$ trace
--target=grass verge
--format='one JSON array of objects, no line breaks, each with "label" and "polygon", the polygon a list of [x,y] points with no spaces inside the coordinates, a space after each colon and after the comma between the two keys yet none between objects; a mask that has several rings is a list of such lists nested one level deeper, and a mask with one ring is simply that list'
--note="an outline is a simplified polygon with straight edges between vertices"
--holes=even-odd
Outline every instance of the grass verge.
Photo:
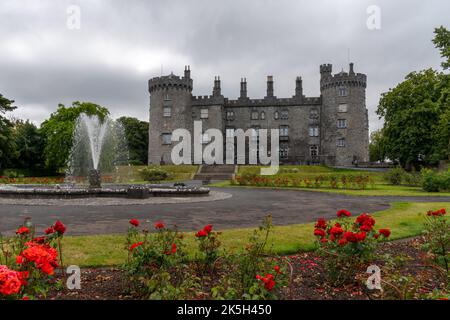
[{"label": "grass verge", "polygon": [[[126,260],[125,235],[96,235],[92,236],[71,236],[64,238],[63,243],[65,265],[73,264],[82,267],[92,267],[118,265],[122,264]],[[390,209],[374,213],[377,222],[376,228],[389,227],[392,232],[391,240],[415,236],[421,234],[423,222],[423,214],[429,210],[435,210],[443,208],[450,212],[450,202],[409,203],[405,202],[395,202]],[[291,254],[300,251],[306,251],[314,249],[313,223],[282,226],[276,226],[273,233],[274,251],[279,254]],[[221,238],[224,248],[231,251],[239,250],[244,247],[254,228],[245,228],[243,229],[235,229],[223,230]],[[196,246],[193,232],[188,232],[185,237],[188,251],[192,254]]]}]

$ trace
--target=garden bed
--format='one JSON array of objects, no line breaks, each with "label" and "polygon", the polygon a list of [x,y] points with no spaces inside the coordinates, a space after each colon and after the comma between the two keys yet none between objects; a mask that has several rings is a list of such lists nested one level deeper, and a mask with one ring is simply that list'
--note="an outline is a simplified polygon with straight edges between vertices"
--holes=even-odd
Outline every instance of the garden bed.
[{"label": "garden bed", "polygon": [[[384,243],[378,249],[380,256],[389,256],[396,261],[395,265],[387,264],[382,260],[375,262],[382,270],[381,278],[384,295],[378,290],[368,290],[364,282],[369,275],[365,273],[366,266],[362,266],[360,271],[354,283],[338,287],[331,286],[327,280],[321,256],[314,252],[297,254],[288,256],[293,268],[291,289],[287,286],[282,288],[279,295],[279,299],[312,300],[341,300],[399,298],[420,298],[429,297],[434,290],[445,290],[445,277],[435,268],[429,264],[426,254],[421,248],[423,241],[422,237],[417,237],[410,239]],[[140,298],[129,289],[126,274],[118,268],[87,268],[82,270],[81,290],[52,290],[48,295],[47,299],[79,299],[83,300],[90,299],[117,299],[121,300],[134,299]],[[203,277],[204,281],[212,283],[206,287],[212,287],[216,281],[211,281],[222,274],[218,272],[211,276]],[[211,299],[207,293],[197,295],[197,299]],[[403,289],[405,296],[399,296],[398,288]],[[196,267],[192,267],[193,272]]]}]

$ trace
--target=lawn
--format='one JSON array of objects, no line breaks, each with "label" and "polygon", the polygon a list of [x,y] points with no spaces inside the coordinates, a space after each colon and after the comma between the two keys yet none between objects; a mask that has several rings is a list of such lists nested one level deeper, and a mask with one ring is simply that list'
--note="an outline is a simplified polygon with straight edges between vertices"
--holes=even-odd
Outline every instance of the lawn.
[{"label": "lawn", "polygon": [[[391,185],[383,183],[376,183],[374,188],[365,190],[343,189],[336,189],[323,187],[319,188],[307,188],[303,187],[299,188],[293,187],[277,187],[276,189],[283,189],[297,190],[319,192],[325,192],[356,196],[429,196],[437,196],[448,197],[450,196],[450,192],[426,192],[420,187],[416,187],[400,185]],[[243,186],[235,185],[231,185],[230,181],[221,181],[209,185],[212,187],[225,187],[248,188],[264,188],[275,189],[274,187]]]},{"label": "lawn", "polygon": [[[63,241],[64,253],[64,260],[66,265],[72,264],[84,267],[93,266],[100,266],[121,265],[125,260],[127,255],[125,245],[125,235],[97,235],[93,236],[73,236],[65,237]],[[429,210],[435,210],[443,208],[450,212],[450,202],[409,203],[403,202],[392,203],[391,209],[374,213],[377,223],[375,228],[390,228],[392,232],[391,240],[410,237],[422,233],[423,214]],[[275,226],[273,234],[274,251],[279,254],[291,254],[300,251],[308,251],[314,249],[313,223],[282,226]],[[254,229],[250,228],[222,230],[221,239],[225,249],[231,251],[235,251],[243,248]],[[192,253],[195,245],[194,232],[188,232],[185,236],[188,252]]]}]

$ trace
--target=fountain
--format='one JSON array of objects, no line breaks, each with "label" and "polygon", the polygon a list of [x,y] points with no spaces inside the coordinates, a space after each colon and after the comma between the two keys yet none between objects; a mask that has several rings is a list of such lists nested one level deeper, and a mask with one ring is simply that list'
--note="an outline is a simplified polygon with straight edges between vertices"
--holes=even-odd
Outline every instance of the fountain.
[{"label": "fountain", "polygon": [[[98,197],[119,197],[139,199],[143,199],[153,196],[206,196],[210,193],[208,188],[198,187],[149,185],[121,183],[118,173],[119,167],[131,169],[128,163],[129,155],[125,131],[121,124],[106,117],[102,119],[97,116],[91,116],[82,113],[77,120],[73,134],[72,145],[67,165],[65,184],[61,185],[0,185],[0,197],[27,198],[75,198]],[[104,178],[106,172],[111,179],[106,183],[102,181],[102,174]]]}]

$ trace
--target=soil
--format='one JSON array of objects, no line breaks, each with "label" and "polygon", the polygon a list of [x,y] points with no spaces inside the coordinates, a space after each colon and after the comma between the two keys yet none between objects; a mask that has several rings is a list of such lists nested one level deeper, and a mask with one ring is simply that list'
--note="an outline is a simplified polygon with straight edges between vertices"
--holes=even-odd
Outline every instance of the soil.
[{"label": "soil", "polygon": [[[292,279],[289,285],[280,290],[279,295],[280,299],[309,300],[352,300],[385,299],[413,299],[422,298],[438,289],[444,291],[448,285],[446,273],[432,262],[432,258],[422,249],[423,238],[419,237],[406,240],[384,243],[379,247],[377,257],[382,257],[372,263],[381,268],[382,290],[368,290],[365,282],[370,275],[366,273],[367,265],[361,266],[354,280],[345,285],[335,286],[331,285],[326,273],[323,258],[314,252],[302,253],[288,256],[292,269]],[[64,289],[51,291],[46,299],[116,300],[140,299],[132,294],[123,271],[118,268],[90,268],[82,269],[81,290],[72,290]],[[202,295],[197,298],[207,297],[207,295]]]}]

